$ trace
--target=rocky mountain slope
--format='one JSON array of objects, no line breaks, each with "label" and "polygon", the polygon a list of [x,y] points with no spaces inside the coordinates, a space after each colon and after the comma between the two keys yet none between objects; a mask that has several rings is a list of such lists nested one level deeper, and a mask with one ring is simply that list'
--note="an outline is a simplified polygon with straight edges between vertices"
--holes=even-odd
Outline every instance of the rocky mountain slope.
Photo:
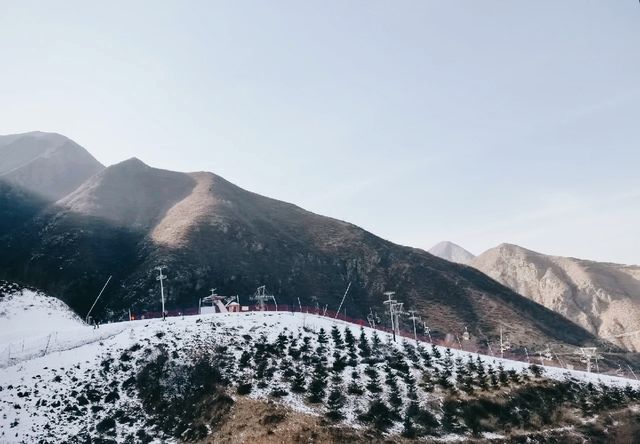
[{"label": "rocky mountain slope", "polygon": [[[637,419],[640,385],[636,380],[549,367],[537,366],[410,341],[396,342],[386,333],[317,315],[261,312],[204,315],[103,324],[98,330],[64,319],[69,310],[57,307],[62,311],[43,342],[40,329],[8,343],[0,337],[0,358],[8,348],[13,354],[0,368],[0,440],[11,442],[217,442],[310,442],[397,443],[420,441],[527,442],[623,442],[638,432]],[[26,309],[6,310],[11,319],[52,310],[36,303]],[[40,354],[20,355],[21,345],[40,344]],[[33,292],[13,289],[4,297],[32,299]]]},{"label": "rocky mountain slope", "polygon": [[462,247],[449,241],[443,241],[433,246],[428,252],[432,254],[448,261],[463,264],[469,264],[474,259],[474,255]]},{"label": "rocky mountain slope", "polygon": [[383,291],[393,289],[401,301],[424,317],[435,336],[462,334],[466,327],[478,344],[497,338],[501,326],[509,335],[515,347],[545,347],[550,342],[578,344],[594,343],[594,336],[559,315],[519,295],[472,268],[447,262],[422,250],[396,245],[346,222],[314,214],[296,206],[246,191],[210,172],[180,173],[151,168],[135,158],[103,169],[54,205],[13,184],[0,185],[0,202],[12,221],[0,223],[0,240],[4,248],[0,260],[0,277],[35,285],[57,295],[84,316],[107,277],[113,274],[113,280],[94,312],[104,319],[122,319],[128,311],[160,310],[159,289],[153,268],[161,263],[168,266],[165,286],[168,308],[181,309],[198,306],[198,299],[216,287],[221,294],[239,294],[244,305],[257,286],[265,285],[276,295],[279,304],[325,306],[336,310],[347,285],[352,284],[343,307],[349,315],[364,319],[372,308],[386,322]]},{"label": "rocky mountain slope", "polygon": [[579,325],[603,338],[607,338],[628,349],[636,351],[640,350],[640,266],[634,266],[597,262],[566,257],[551,256],[531,251],[515,245],[503,244],[482,254],[471,262],[472,266],[517,292],[561,314]]},{"label": "rocky mountain slope", "polygon": [[76,143],[61,135],[53,133],[32,132],[16,135],[0,136],[0,180],[17,186],[42,198],[49,200],[56,200],[68,194],[89,178],[104,168],[94,157]]}]

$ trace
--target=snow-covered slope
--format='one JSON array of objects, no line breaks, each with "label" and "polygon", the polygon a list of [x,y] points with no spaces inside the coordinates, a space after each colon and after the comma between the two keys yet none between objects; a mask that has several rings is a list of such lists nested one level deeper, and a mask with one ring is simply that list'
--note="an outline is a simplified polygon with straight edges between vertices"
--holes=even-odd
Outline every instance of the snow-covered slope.
[{"label": "snow-covered slope", "polygon": [[3,344],[28,340],[55,332],[70,330],[82,325],[82,321],[69,308],[65,303],[58,299],[32,289],[23,289],[18,286],[0,282],[0,350]]},{"label": "snow-covered slope", "polygon": [[[204,349],[221,355],[228,353],[234,363],[227,367],[232,384],[253,381],[246,368],[242,370],[242,356],[248,345],[276,343],[283,333],[287,342],[297,341],[300,348],[309,334],[309,346],[317,354],[320,346],[327,347],[324,356],[335,358],[336,347],[330,343],[323,345],[316,336],[321,328],[328,333],[335,324],[342,332],[349,328],[356,338],[361,334],[358,326],[319,316],[300,313],[258,313],[217,314],[160,320],[145,320],[108,324],[96,329],[83,325],[72,319],[65,320],[65,309],[49,329],[50,334],[58,327],[65,327],[64,339],[55,349],[47,348],[48,344],[41,343],[40,353],[23,357],[0,371],[0,409],[4,412],[0,417],[0,441],[33,442],[42,439],[64,442],[84,441],[90,437],[107,437],[119,442],[149,439],[165,442],[176,441],[154,421],[135,393],[140,380],[140,369],[151,356],[167,356],[175,363],[186,362],[195,351]],[[638,386],[637,381],[548,367],[545,375],[558,380],[572,378],[578,381],[597,381],[621,387],[630,384]],[[280,370],[263,385],[255,385],[249,396],[258,399],[272,398],[274,390],[282,387],[284,380],[277,376],[288,367],[304,368],[300,362],[291,360],[279,364]],[[322,414],[325,407],[307,404],[305,396],[285,390],[285,394],[277,398],[278,402],[300,412]],[[345,411],[345,423],[358,428],[358,413],[367,409],[368,397],[349,398]],[[497,369],[501,364],[507,370],[527,371],[528,364],[484,356],[482,360]],[[369,340],[376,334],[383,340],[378,352],[395,353],[389,335],[365,327],[362,331]],[[434,394],[420,392],[420,403],[432,403],[438,400]],[[451,358],[476,359],[477,355],[453,350]],[[351,370],[365,378],[367,366],[363,360]],[[420,367],[411,367],[414,378],[420,380]],[[401,431],[401,423],[397,423],[390,428],[392,433]],[[46,331],[46,327],[33,330],[38,336]],[[441,354],[446,354],[443,348],[435,347]],[[405,383],[401,381],[401,390],[406,391]],[[380,396],[388,395],[385,387]],[[331,366],[332,359],[328,358],[327,365]]]},{"label": "snow-covered slope", "polygon": [[443,241],[433,246],[428,252],[432,254],[448,261],[463,264],[467,264],[474,259],[474,255],[462,247],[449,241]]}]

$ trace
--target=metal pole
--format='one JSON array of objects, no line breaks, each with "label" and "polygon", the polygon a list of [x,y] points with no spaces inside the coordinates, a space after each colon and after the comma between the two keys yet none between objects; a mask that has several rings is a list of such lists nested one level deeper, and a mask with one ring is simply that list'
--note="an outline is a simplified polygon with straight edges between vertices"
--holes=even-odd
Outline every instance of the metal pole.
[{"label": "metal pole", "polygon": [[394,310],[393,305],[396,301],[391,299],[391,297],[396,293],[390,291],[388,292],[383,293],[388,296],[388,300],[383,302],[386,304],[389,304],[390,315],[391,321],[391,327],[393,336],[393,340],[395,343],[396,339],[394,317]]},{"label": "metal pole", "polygon": [[91,312],[95,306],[98,300],[104,291],[110,280],[111,280],[112,276],[110,275],[99,294],[95,300],[93,304],[88,312],[86,316],[85,322],[88,323],[89,316]]},{"label": "metal pole", "polygon": [[164,322],[165,319],[165,302],[163,285],[163,281],[166,277],[162,272],[163,269],[166,269],[166,266],[159,266],[155,268],[155,269],[159,271],[159,275],[156,279],[160,281],[161,291],[162,314],[162,318]]},{"label": "metal pole", "polygon": [[[337,318],[339,314],[346,297],[351,285],[351,282],[349,282],[348,286],[343,296],[340,304],[334,318],[335,319]],[[346,313],[345,314],[346,316]]]},{"label": "metal pole", "polygon": [[165,304],[163,286],[163,277],[161,269],[160,272],[160,280],[161,290],[162,310],[162,316],[163,322],[165,319]]}]

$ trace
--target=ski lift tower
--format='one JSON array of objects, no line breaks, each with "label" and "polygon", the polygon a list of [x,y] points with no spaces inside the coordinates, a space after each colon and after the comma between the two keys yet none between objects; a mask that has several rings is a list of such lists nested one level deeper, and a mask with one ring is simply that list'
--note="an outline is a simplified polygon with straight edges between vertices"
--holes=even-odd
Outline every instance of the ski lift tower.
[{"label": "ski lift tower", "polygon": [[596,368],[599,373],[598,364],[598,360],[600,357],[597,352],[597,347],[580,347],[577,353],[582,357],[581,361],[586,363],[588,373],[591,373],[591,365],[592,360],[595,360]]},{"label": "ski lift tower", "polygon": [[389,309],[391,326],[393,337],[394,343],[396,339],[395,335],[394,312],[394,306],[397,302],[398,301],[391,298],[395,295],[395,291],[386,291],[388,292],[384,292],[384,295],[388,297],[388,300],[384,301],[383,303],[389,305]]},{"label": "ski lift tower", "polygon": [[429,339],[429,343],[433,343],[433,341],[431,335],[431,330],[426,321],[420,320],[422,321],[424,330]]},{"label": "ski lift tower", "polygon": [[550,361],[553,359],[552,353],[551,349],[549,345],[547,345],[546,349],[538,352],[539,357],[541,365],[544,366],[545,364],[545,360]]},{"label": "ski lift tower", "polygon": [[167,276],[163,274],[163,270],[167,268],[167,267],[163,265],[164,266],[159,266],[155,267],[155,271],[156,269],[159,273],[159,274],[156,278],[160,283],[161,293],[162,315],[163,322],[165,319],[165,300],[164,293],[163,280],[167,278]]},{"label": "ski lift tower", "polygon": [[412,309],[407,312],[411,315],[410,316],[409,319],[412,320],[413,324],[414,339],[417,343],[417,336],[416,323],[417,319],[419,322],[420,318],[417,316],[416,315],[416,310],[414,309]]},{"label": "ski lift tower", "polygon": [[401,314],[405,314],[403,309],[404,303],[396,302],[398,303],[393,304],[393,312],[395,317],[394,322],[395,330],[395,334],[399,335],[400,333],[400,327],[399,318]]},{"label": "ski lift tower", "polygon": [[370,306],[370,312],[367,316],[367,320],[369,324],[369,326],[373,329],[375,329],[376,324],[376,320],[375,315],[373,312],[372,308]]},{"label": "ski lift tower", "polygon": [[250,299],[255,301],[259,311],[266,311],[266,301],[273,301],[277,312],[277,303],[274,295],[267,294],[265,285],[258,287],[255,293]]},{"label": "ski lift tower", "polygon": [[504,352],[510,349],[510,344],[507,337],[507,339],[504,338],[503,333],[503,329],[504,328],[500,327],[500,350],[501,358],[504,358]]}]

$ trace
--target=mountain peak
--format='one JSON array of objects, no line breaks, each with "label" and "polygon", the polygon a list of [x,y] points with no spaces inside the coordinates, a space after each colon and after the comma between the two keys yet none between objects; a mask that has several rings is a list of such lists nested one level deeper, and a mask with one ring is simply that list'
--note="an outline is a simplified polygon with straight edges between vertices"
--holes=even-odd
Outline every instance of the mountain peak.
[{"label": "mountain peak", "polygon": [[0,180],[49,200],[54,201],[68,194],[78,187],[84,181],[104,168],[88,151],[70,139],[60,134],[36,131],[25,133],[0,136]]},{"label": "mountain peak", "polygon": [[475,256],[464,248],[450,241],[443,241],[433,246],[428,252],[432,254],[448,261],[464,264],[468,264]]},{"label": "mountain peak", "polygon": [[195,185],[195,180],[187,174],[154,168],[149,166],[135,156],[126,160],[108,167],[90,179],[72,193],[58,203],[75,213],[96,217],[120,225],[128,225],[140,228],[151,228],[169,208],[189,194]]}]

